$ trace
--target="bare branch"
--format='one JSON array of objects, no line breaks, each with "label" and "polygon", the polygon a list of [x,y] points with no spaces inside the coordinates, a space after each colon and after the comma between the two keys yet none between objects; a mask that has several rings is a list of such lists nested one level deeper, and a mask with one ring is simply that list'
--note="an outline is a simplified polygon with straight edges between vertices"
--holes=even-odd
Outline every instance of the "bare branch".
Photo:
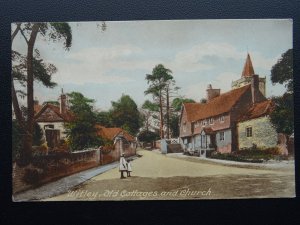
[{"label": "bare branch", "polygon": [[27,38],[24,33],[24,30],[20,29],[20,31],[26,42],[28,45],[29,42]]},{"label": "bare branch", "polygon": [[13,33],[12,32],[11,39],[11,44],[12,44],[15,37],[20,29],[21,25],[21,23],[17,23],[17,26]]}]

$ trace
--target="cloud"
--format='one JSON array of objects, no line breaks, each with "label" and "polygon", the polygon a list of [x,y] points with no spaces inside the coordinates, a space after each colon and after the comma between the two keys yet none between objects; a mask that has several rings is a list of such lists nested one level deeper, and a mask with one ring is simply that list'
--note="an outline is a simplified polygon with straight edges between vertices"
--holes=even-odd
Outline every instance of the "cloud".
[{"label": "cloud", "polygon": [[[181,51],[176,54],[174,60],[168,63],[170,67],[179,72],[197,72],[210,70],[217,69],[221,66],[215,61],[223,61],[223,63],[226,63],[225,59],[226,60],[240,61],[245,62],[247,51],[240,51],[232,45],[227,43],[217,42],[207,42],[200,44],[196,45],[186,50]],[[250,53],[251,57],[253,63],[255,68],[260,69],[265,69],[269,70],[276,62],[279,57],[271,58],[267,58],[259,52],[255,51]]]},{"label": "cloud", "polygon": [[[79,51],[68,54],[64,60],[59,62],[54,62],[58,69],[58,72],[54,76],[55,80],[60,83],[72,83],[76,84],[89,83],[113,83],[130,82],[134,81],[134,77],[129,77],[124,75],[126,71],[130,71],[134,70],[138,68],[144,68],[147,63],[139,64],[131,58],[137,57],[142,51],[142,49],[131,45],[121,45],[108,48],[93,48],[83,49]],[[115,72],[115,70],[120,71],[125,71],[119,73]]]}]

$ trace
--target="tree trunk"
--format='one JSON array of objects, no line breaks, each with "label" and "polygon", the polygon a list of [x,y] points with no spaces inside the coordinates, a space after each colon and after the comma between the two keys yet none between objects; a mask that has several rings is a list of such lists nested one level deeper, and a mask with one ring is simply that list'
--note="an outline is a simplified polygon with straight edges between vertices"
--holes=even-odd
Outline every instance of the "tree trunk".
[{"label": "tree trunk", "polygon": [[29,163],[31,159],[32,155],[33,130],[34,122],[34,104],[33,75],[33,53],[35,41],[39,30],[40,25],[36,22],[32,27],[32,31],[28,42],[27,55],[27,111],[27,118],[27,131],[24,137],[23,142],[23,147],[21,157],[21,161],[23,165],[25,165]]},{"label": "tree trunk", "polygon": [[170,127],[170,123],[169,119],[170,121],[170,117],[169,113],[170,114],[169,99],[169,88],[168,85],[166,90],[167,96],[166,95],[167,100],[167,139],[171,138],[170,137],[170,132],[169,125]]},{"label": "tree trunk", "polygon": [[25,128],[24,122],[21,110],[20,109],[18,101],[16,92],[14,86],[13,78],[11,75],[11,83],[12,87],[11,87],[12,103],[13,107],[16,118],[19,124],[22,128]]},{"label": "tree trunk", "polygon": [[160,135],[161,139],[164,139],[164,129],[163,131],[164,127],[164,123],[163,112],[162,97],[162,94],[160,89],[159,97],[160,111],[160,121],[161,119],[160,124]]}]

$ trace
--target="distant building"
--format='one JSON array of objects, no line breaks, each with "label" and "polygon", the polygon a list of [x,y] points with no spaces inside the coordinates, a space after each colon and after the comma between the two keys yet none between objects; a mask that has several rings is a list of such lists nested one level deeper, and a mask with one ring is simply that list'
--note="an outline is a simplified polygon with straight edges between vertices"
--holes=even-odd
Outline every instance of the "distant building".
[{"label": "distant building", "polygon": [[128,152],[128,149],[136,149],[137,145],[136,140],[136,138],[121,128],[116,127],[108,128],[97,124],[96,127],[97,131],[97,135],[102,138],[112,142],[113,145],[117,145],[120,147],[120,151],[121,153],[124,152],[126,153],[126,149]]}]

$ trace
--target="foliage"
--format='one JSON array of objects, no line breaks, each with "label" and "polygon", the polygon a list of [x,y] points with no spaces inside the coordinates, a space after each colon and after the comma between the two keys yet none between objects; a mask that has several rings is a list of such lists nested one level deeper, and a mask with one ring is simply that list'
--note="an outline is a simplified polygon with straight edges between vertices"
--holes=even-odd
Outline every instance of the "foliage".
[{"label": "foliage", "polygon": [[196,102],[192,99],[186,98],[175,98],[172,103],[172,107],[173,107],[175,111],[180,111],[181,109],[181,107],[183,103],[194,103]]},{"label": "foliage", "polygon": [[254,147],[231,152],[233,153],[224,153],[222,154],[218,152],[210,155],[210,158],[220,159],[227,160],[243,162],[246,162],[259,163],[273,159],[278,159],[280,153],[278,148],[277,147],[271,148],[261,149],[256,147],[256,146],[252,146]]},{"label": "foliage", "polygon": [[98,123],[105,127],[110,127],[114,126],[112,124],[111,113],[108,111],[100,111],[102,112],[98,112],[96,115],[96,117],[97,123]]},{"label": "foliage", "polygon": [[43,142],[43,131],[37,122],[36,124],[35,122],[34,126],[33,141],[33,145],[36,146],[40,146]]},{"label": "foliage", "polygon": [[70,110],[74,113],[75,119],[65,125],[66,129],[66,132],[70,146],[74,150],[81,150],[85,148],[98,146],[103,142],[97,135],[97,131],[95,127],[96,123],[96,116],[94,112],[93,113],[93,108],[92,104],[94,103],[94,99],[89,99],[85,97],[79,92],[73,92],[69,94],[68,93],[70,105]]},{"label": "foliage", "polygon": [[173,137],[179,137],[179,115],[173,115],[170,119],[170,127],[172,134]]},{"label": "foliage", "polygon": [[132,98],[128,95],[123,94],[120,99],[116,102],[112,101],[112,107],[110,111],[111,118],[112,124],[116,127],[120,127],[122,128],[131,134],[134,135],[137,133],[141,125],[140,121],[140,117],[141,117],[136,104]]},{"label": "foliage", "polygon": [[159,105],[148,100],[147,100],[143,103],[142,108],[143,109],[144,109],[154,112],[159,112]]},{"label": "foliage", "polygon": [[[52,88],[56,86],[57,85],[56,83],[51,81],[52,75],[57,72],[57,69],[53,64],[44,62],[40,57],[40,55],[38,51],[36,49],[35,54],[33,60],[33,74],[35,81],[42,83],[45,87]],[[19,82],[20,83],[22,87],[26,87],[27,77],[26,72],[27,74],[27,57],[15,51],[12,51],[12,60],[13,64],[12,69],[12,75],[14,80]]]},{"label": "foliage", "polygon": [[292,93],[293,91],[293,49],[289,49],[289,50],[282,54],[281,57],[273,67],[272,66],[271,73],[271,79],[272,83],[275,83],[284,84],[287,89],[288,92]]},{"label": "foliage", "polygon": [[[163,104],[164,100],[169,101],[168,92],[166,98],[167,99],[164,99],[163,92],[167,92],[169,90],[168,86],[173,79],[172,72],[171,70],[166,68],[161,64],[159,64],[154,67],[152,71],[152,74],[147,74],[146,77],[147,82],[149,85],[148,89],[144,92],[146,95],[151,94],[153,97],[154,101],[156,101],[159,106],[160,118],[160,137],[164,139],[164,123]],[[167,105],[167,113],[169,117],[169,109]],[[167,126],[169,125],[167,121]]]},{"label": "foliage", "polygon": [[23,177],[24,182],[28,184],[30,184],[37,185],[42,177],[43,175],[43,174],[40,169],[34,168],[27,168],[25,171],[25,173]]},{"label": "foliage", "polygon": [[159,134],[156,133],[151,131],[144,130],[140,132],[138,136],[138,140],[142,142],[151,142],[156,140],[159,139]]},{"label": "foliage", "polygon": [[19,159],[20,155],[22,139],[22,134],[23,132],[21,128],[15,119],[14,121],[13,119],[12,124],[12,160],[14,161]]},{"label": "foliage", "polygon": [[270,115],[270,118],[272,123],[275,127],[277,132],[279,133],[283,133],[289,135],[291,135],[294,131],[294,105],[293,94],[289,93],[285,93],[284,95],[279,97],[275,97],[272,99],[275,104],[275,108]]},{"label": "foliage", "polygon": [[289,135],[294,132],[294,110],[293,87],[293,49],[289,49],[283,54],[276,64],[272,67],[271,72],[271,80],[273,84],[275,83],[284,84],[287,89],[287,92],[281,96],[277,97],[273,97],[273,102],[275,103],[275,107],[270,116],[272,122],[276,129],[278,133],[283,133]]}]

